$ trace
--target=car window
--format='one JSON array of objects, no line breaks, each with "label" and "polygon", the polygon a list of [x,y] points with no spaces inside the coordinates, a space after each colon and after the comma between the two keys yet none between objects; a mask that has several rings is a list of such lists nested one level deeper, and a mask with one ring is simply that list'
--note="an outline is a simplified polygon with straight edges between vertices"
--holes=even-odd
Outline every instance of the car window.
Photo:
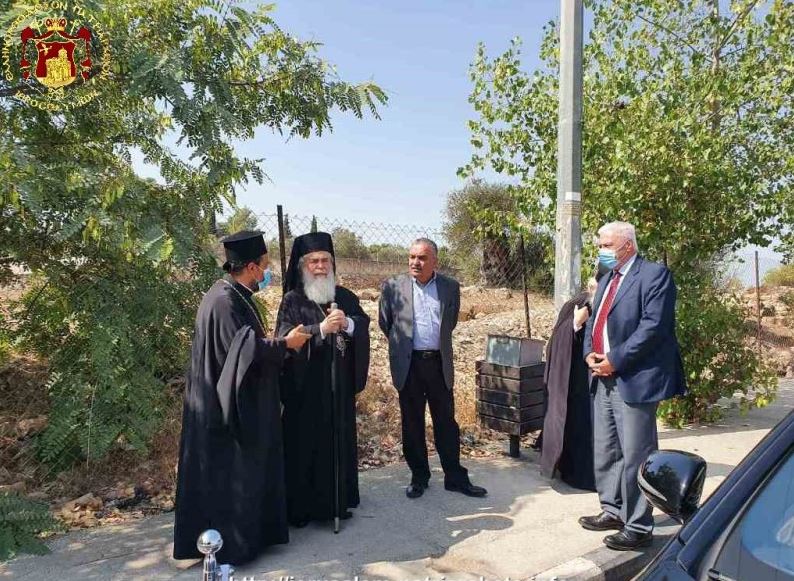
[{"label": "car window", "polygon": [[724,578],[742,580],[794,581],[794,453],[790,453],[761,490],[753,499],[730,534],[713,568]]}]

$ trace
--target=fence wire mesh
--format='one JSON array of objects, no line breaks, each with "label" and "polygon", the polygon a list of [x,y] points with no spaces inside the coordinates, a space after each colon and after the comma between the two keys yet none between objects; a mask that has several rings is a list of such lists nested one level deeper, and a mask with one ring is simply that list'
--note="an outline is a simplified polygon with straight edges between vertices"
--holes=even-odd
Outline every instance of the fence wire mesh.
[{"label": "fence wire mesh", "polygon": [[[523,289],[525,276],[528,290],[535,292],[549,292],[552,287],[552,271],[546,261],[544,244],[549,241],[540,237],[524,241],[516,234],[506,232],[500,236],[473,233],[450,241],[444,229],[402,224],[342,220],[317,216],[305,216],[283,213],[282,229],[285,242],[284,255],[287,264],[293,239],[297,236],[313,231],[323,231],[331,234],[334,242],[338,274],[342,283],[354,289],[377,288],[384,279],[407,270],[408,251],[412,242],[419,238],[430,238],[439,246],[439,271],[456,277],[464,286],[477,285],[493,288]],[[279,223],[278,214],[257,214],[249,225],[263,231],[268,245],[277,281],[281,278]]]}]

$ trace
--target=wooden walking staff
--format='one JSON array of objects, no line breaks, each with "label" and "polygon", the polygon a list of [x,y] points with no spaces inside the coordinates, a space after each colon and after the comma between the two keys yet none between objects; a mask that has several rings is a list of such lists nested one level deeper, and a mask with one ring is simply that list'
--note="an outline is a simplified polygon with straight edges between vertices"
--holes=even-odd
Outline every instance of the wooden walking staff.
[{"label": "wooden walking staff", "polygon": [[[339,364],[338,365],[339,350],[337,346],[337,333],[331,333],[330,338],[332,353],[331,376],[332,402],[332,422],[333,444],[334,486],[334,533],[338,534],[340,527],[341,508],[340,507],[340,489],[339,484],[340,468],[339,447],[340,443],[339,428],[340,419],[339,408],[338,380],[337,375]],[[332,311],[337,309],[337,303],[333,302],[330,307]]]}]

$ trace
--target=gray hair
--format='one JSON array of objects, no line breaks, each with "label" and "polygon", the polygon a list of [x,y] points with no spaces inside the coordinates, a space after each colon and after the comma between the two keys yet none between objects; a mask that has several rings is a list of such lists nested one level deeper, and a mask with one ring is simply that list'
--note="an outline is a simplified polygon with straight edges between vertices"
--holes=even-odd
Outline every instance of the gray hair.
[{"label": "gray hair", "polygon": [[424,237],[421,237],[414,240],[411,245],[412,246],[419,244],[426,245],[432,249],[434,256],[438,257],[438,247],[436,243],[432,240]]},{"label": "gray hair", "polygon": [[602,226],[598,231],[599,235],[606,233],[616,234],[632,242],[634,247],[635,251],[639,253],[639,249],[636,238],[636,230],[634,226],[628,222],[618,221],[613,221]]},{"label": "gray hair", "polygon": [[[304,267],[305,263],[305,259],[306,255],[304,255],[299,258],[298,263],[298,268],[302,271]],[[321,250],[315,252],[322,252],[329,255],[332,268],[335,264],[335,258],[330,252]],[[314,253],[311,252],[307,254]]]}]

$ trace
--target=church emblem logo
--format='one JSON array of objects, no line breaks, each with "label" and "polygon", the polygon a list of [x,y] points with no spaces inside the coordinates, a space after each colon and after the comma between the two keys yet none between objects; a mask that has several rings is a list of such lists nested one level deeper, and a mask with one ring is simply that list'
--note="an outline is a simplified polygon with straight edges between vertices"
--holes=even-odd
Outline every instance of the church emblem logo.
[{"label": "church emblem logo", "polygon": [[19,84],[11,96],[37,108],[52,112],[61,111],[83,106],[100,94],[102,82],[107,78],[110,65],[110,47],[108,38],[99,22],[77,3],[66,0],[54,0],[33,5],[22,13],[5,32],[3,39],[2,64],[4,77],[7,82]]}]

